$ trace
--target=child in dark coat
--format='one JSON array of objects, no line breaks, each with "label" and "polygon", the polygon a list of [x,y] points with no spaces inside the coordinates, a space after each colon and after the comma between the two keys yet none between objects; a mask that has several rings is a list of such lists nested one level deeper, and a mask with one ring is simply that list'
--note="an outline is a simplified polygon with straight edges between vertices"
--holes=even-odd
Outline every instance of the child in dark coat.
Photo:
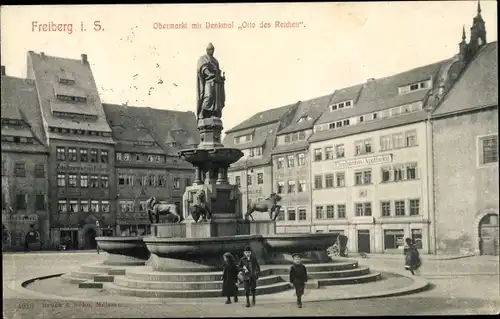
[{"label": "child in dark coat", "polygon": [[302,308],[302,296],[304,293],[305,284],[307,281],[307,271],[306,267],[302,264],[301,260],[301,256],[298,254],[293,254],[293,261],[295,263],[291,266],[289,276],[290,282],[295,288],[297,299],[297,304],[299,308]]},{"label": "child in dark coat", "polygon": [[415,275],[415,271],[421,266],[421,262],[418,250],[417,249],[410,238],[406,238],[405,241],[404,253],[405,257],[405,269],[410,271],[412,275]]},{"label": "child in dark coat", "polygon": [[238,284],[237,279],[239,270],[234,260],[233,256],[229,253],[225,253],[223,256],[224,260],[224,264],[222,280],[223,280],[222,291],[223,296],[227,297],[226,304],[231,304],[231,297],[234,297],[234,302],[238,302]]}]

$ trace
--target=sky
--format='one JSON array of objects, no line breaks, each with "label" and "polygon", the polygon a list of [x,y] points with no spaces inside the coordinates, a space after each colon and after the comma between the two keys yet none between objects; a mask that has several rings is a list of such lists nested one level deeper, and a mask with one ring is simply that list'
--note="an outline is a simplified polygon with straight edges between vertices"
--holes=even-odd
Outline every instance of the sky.
[{"label": "sky", "polygon": [[[398,2],[247,4],[167,4],[68,6],[1,6],[1,64],[6,66],[7,76],[26,77],[26,57],[29,50],[52,56],[79,59],[83,53],[87,54],[101,98],[102,102],[183,111],[196,111],[196,63],[210,41],[215,45],[215,56],[226,76],[226,106],[223,111],[224,128],[228,129],[259,112],[332,93],[337,89],[365,82],[368,78],[380,78],[449,58],[457,54],[464,24],[468,38],[477,6],[477,1],[427,1],[423,2]],[[483,19],[486,23],[488,42],[497,41],[497,16],[496,1],[483,1],[481,3]],[[32,27],[48,23],[73,24],[72,33],[67,30],[48,32]],[[205,28],[207,23],[234,22],[233,29]],[[158,24],[183,24],[188,25],[187,29],[155,29]],[[296,27],[276,27],[276,22],[295,22]],[[98,21],[102,28],[97,31],[92,30],[94,21]],[[201,23],[201,30],[190,27],[193,23]],[[261,23],[269,23],[268,28],[261,28]],[[86,31],[81,31],[82,22]]]}]

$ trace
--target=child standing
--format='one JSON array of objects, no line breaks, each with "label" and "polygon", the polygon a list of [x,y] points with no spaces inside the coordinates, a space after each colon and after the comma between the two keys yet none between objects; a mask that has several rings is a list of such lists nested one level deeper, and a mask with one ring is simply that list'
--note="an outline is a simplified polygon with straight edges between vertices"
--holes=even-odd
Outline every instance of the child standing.
[{"label": "child standing", "polygon": [[291,257],[293,257],[293,264],[290,269],[289,278],[290,278],[290,282],[295,288],[297,299],[297,304],[299,308],[302,308],[302,296],[304,293],[305,284],[307,281],[307,271],[306,267],[302,264],[301,260],[301,256],[299,254],[295,254]]},{"label": "child standing", "polygon": [[412,275],[415,275],[415,271],[421,266],[421,262],[418,250],[417,249],[414,244],[410,238],[406,238],[405,241],[404,253],[405,257],[405,269],[410,271]]},{"label": "child standing", "polygon": [[238,273],[238,268],[231,253],[228,252],[223,255],[224,260],[224,264],[222,280],[223,280],[222,291],[223,296],[227,297],[226,304],[231,304],[231,297],[234,297],[234,302],[238,302],[238,285],[237,281]]}]

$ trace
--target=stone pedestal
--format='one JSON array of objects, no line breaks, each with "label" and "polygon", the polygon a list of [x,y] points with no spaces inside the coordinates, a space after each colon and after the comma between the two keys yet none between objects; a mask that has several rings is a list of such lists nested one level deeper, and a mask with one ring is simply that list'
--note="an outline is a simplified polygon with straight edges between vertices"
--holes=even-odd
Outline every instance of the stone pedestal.
[{"label": "stone pedestal", "polygon": [[186,222],[186,238],[206,238],[223,237],[232,236],[247,235],[251,234],[249,225],[247,221],[241,220],[225,220],[220,221],[213,221],[194,223],[196,222]]},{"label": "stone pedestal", "polygon": [[250,225],[250,234],[255,235],[275,235],[276,233],[276,222],[271,220],[265,221],[267,220],[263,220],[261,221],[254,221],[250,222],[249,227]]},{"label": "stone pedestal", "polygon": [[200,135],[200,144],[198,145],[198,149],[223,148],[223,145],[221,142],[221,133],[223,126],[221,119],[217,118],[208,118],[206,119],[202,119],[198,120],[198,128]]},{"label": "stone pedestal", "polygon": [[156,237],[165,238],[185,238],[186,236],[186,224],[172,224],[168,223],[170,224],[152,224],[151,227],[151,234]]}]

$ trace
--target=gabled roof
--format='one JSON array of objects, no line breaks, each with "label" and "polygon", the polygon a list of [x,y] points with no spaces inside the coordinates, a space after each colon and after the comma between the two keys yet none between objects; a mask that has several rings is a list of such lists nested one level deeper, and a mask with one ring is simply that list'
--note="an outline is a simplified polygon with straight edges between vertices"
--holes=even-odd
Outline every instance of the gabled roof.
[{"label": "gabled roof", "polygon": [[[327,95],[305,101],[301,101],[298,105],[295,115],[290,125],[287,126],[277,133],[279,135],[300,131],[307,129],[311,129],[316,121],[323,113],[327,109],[332,98],[333,94]],[[300,118],[308,118],[308,120],[300,121],[299,122]]]},{"label": "gabled roof", "polygon": [[[398,91],[399,87],[426,80],[433,78],[440,69],[442,65],[450,60],[445,60],[383,78],[370,80],[364,84],[345,89],[337,90],[334,95],[331,103],[345,101],[347,96],[353,96],[356,87],[362,86],[359,96],[352,107],[333,111],[325,111],[316,124],[322,124],[382,110],[419,101],[424,101],[429,93],[431,88],[400,95]],[[347,94],[344,90],[351,91],[352,94]],[[342,95],[340,99],[338,95]]]},{"label": "gabled roof", "polygon": [[486,107],[496,105],[498,106],[498,43],[496,41],[487,44],[480,50],[472,61],[467,66],[457,81],[444,98],[441,104],[437,107],[433,113],[433,117],[437,117],[464,112],[482,107]]},{"label": "gabled roof", "polygon": [[340,89],[335,91],[333,95],[333,97],[330,103],[330,104],[334,104],[345,101],[352,100],[356,103],[359,96],[363,87],[363,84],[359,84],[345,88]]},{"label": "gabled roof", "polygon": [[429,117],[428,113],[423,110],[416,112],[402,115],[395,117],[369,122],[362,124],[347,126],[332,130],[319,131],[312,135],[307,141],[311,143],[343,137],[358,134],[404,125],[423,121]]},{"label": "gabled roof", "polygon": [[[48,127],[55,127],[69,129],[85,130],[111,133],[111,129],[108,125],[95,82],[89,63],[85,61],[72,59],[49,56],[42,53],[38,54],[31,51],[28,54],[28,70],[33,70],[33,76],[35,80],[44,120],[45,120]],[[59,83],[59,76],[63,72],[71,74],[74,79],[74,84],[69,84],[66,92],[75,89],[85,92],[87,101],[75,103],[71,109],[76,112],[83,107],[87,111],[95,115],[95,119],[71,119],[58,117],[52,113],[52,107],[56,108],[62,104],[68,104],[72,102],[59,101],[55,95],[54,86],[63,88],[65,86]],[[103,143],[114,143],[111,137],[100,137],[99,141]],[[63,111],[65,106],[57,109]],[[50,137],[54,133],[48,133]],[[62,135],[61,138],[66,139]]]},{"label": "gabled roof", "polygon": [[[33,80],[24,79],[8,76],[1,76],[1,119],[13,119],[22,121],[25,126],[11,130],[11,134],[18,133],[14,136],[25,137],[34,137],[36,145],[38,143],[37,151],[45,151],[46,141],[42,117],[40,110],[36,88]],[[2,131],[9,129],[8,127],[2,127]],[[37,146],[32,146],[36,148]]]},{"label": "gabled roof", "polygon": [[302,141],[298,141],[291,143],[276,146],[272,151],[273,156],[274,155],[286,153],[307,149],[310,143],[306,140],[300,140]]},{"label": "gabled roof", "polygon": [[294,107],[296,107],[298,103],[288,105],[260,112],[254,115],[248,119],[237,125],[229,130],[226,130],[226,134],[232,133],[237,131],[262,125],[266,125],[272,123],[280,121],[287,113],[293,111]]}]

